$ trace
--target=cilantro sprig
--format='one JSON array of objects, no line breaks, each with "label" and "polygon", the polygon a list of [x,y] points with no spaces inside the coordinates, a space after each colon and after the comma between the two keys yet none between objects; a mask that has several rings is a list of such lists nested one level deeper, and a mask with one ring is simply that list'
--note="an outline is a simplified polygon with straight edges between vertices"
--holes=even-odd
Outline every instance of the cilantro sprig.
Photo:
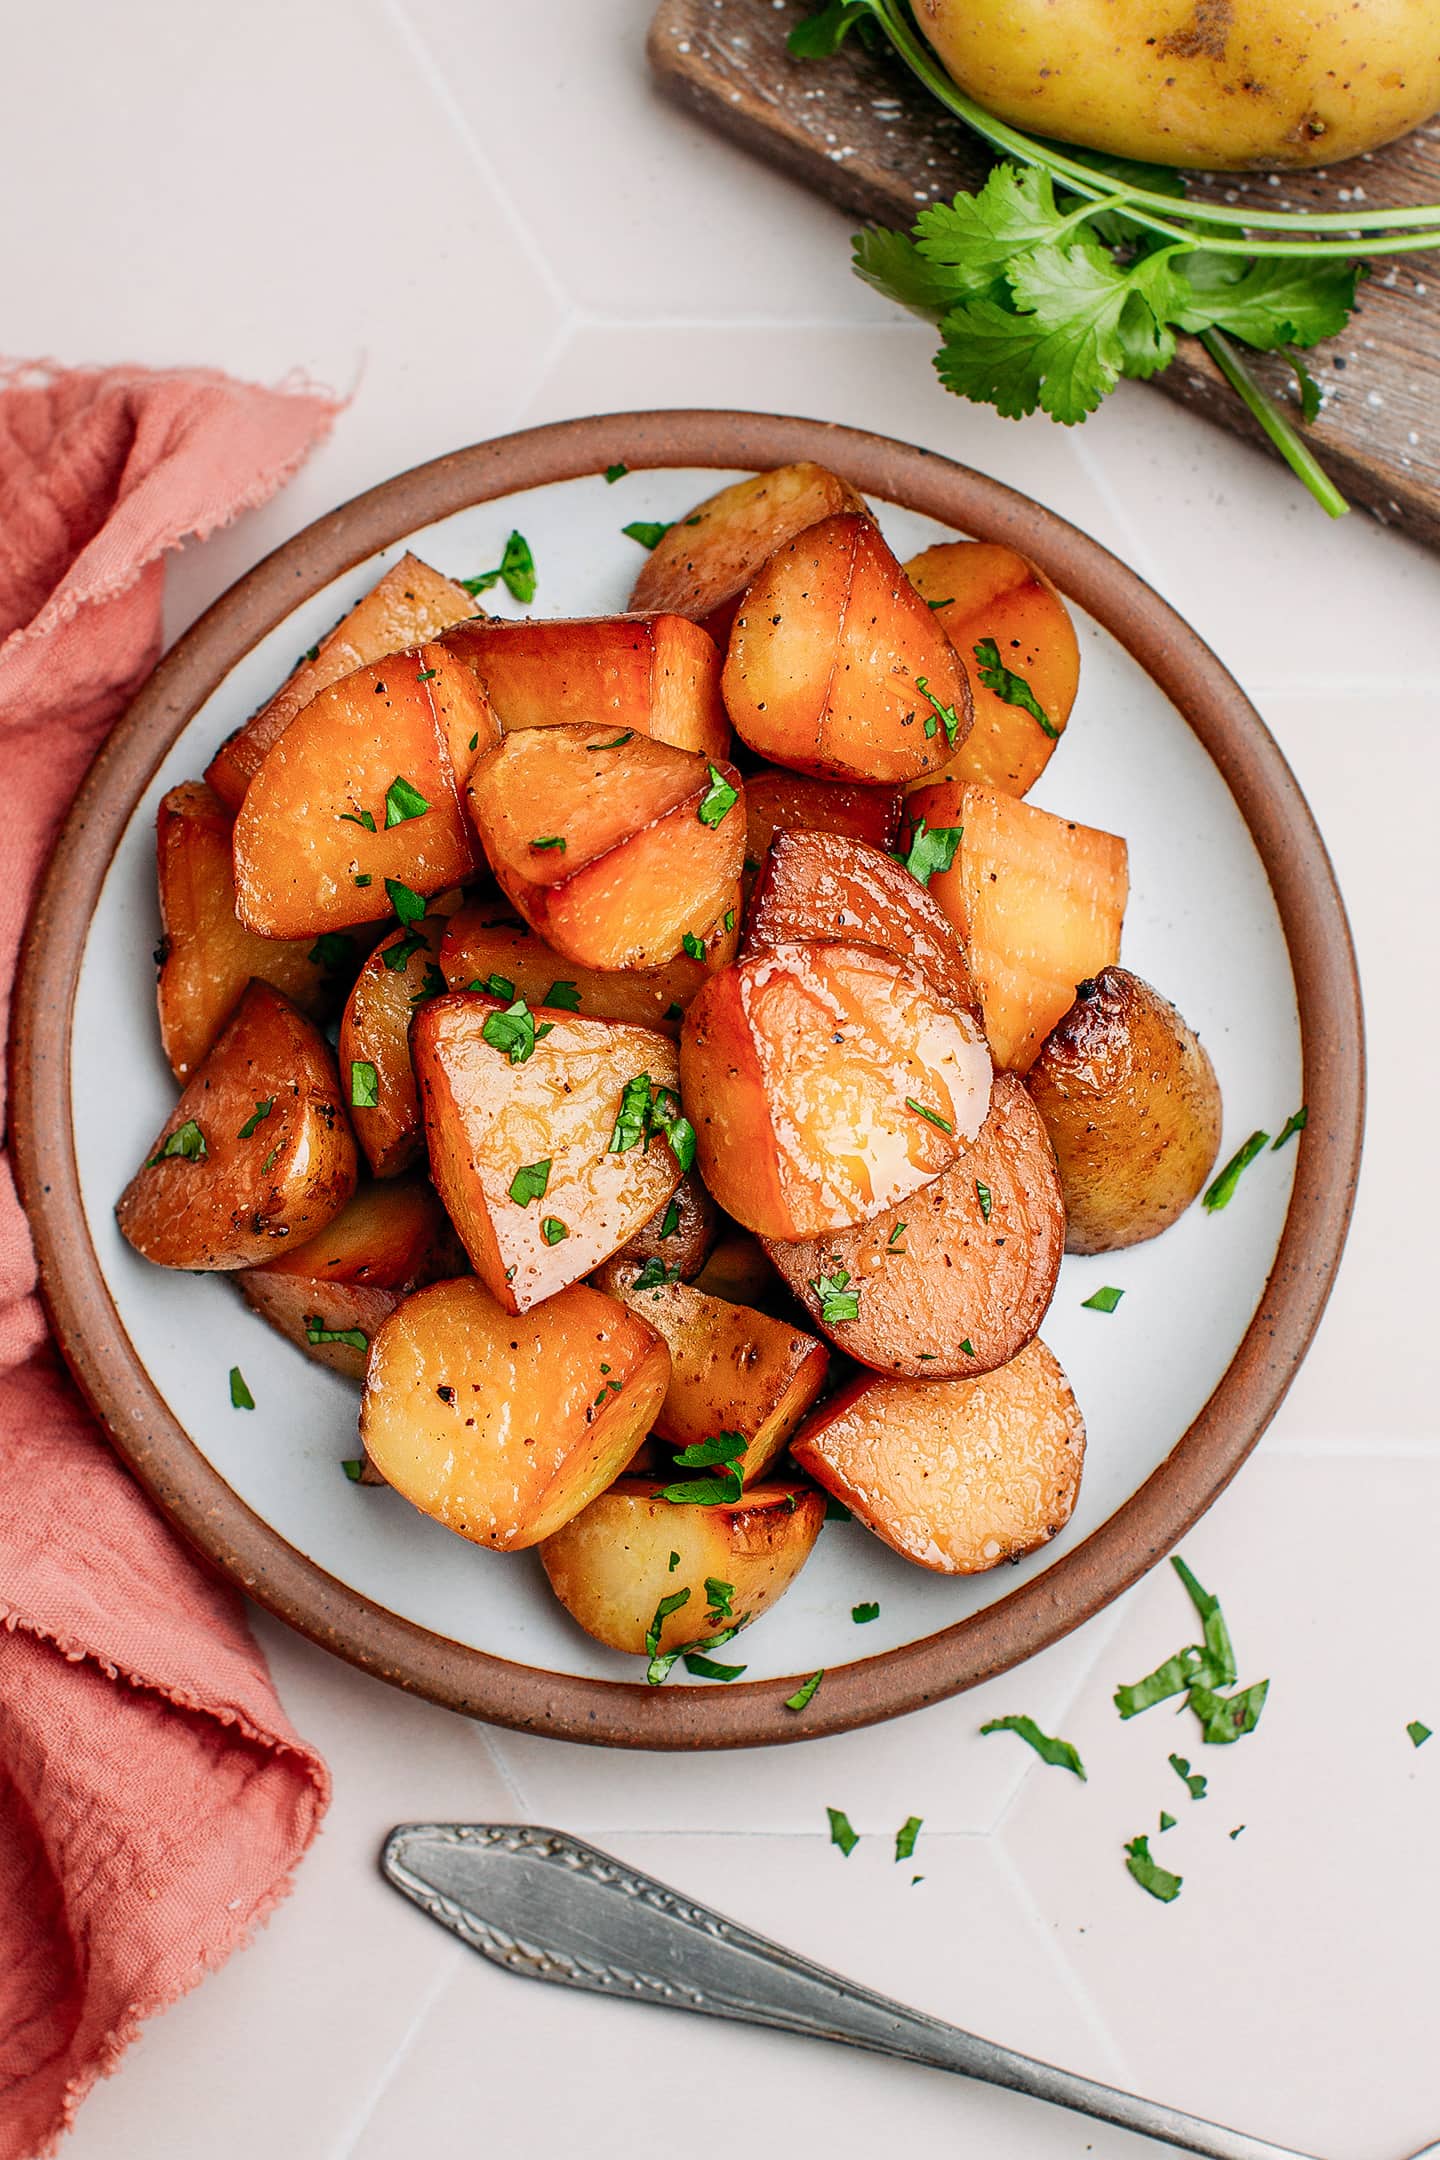
[{"label": "cilantro sprig", "polygon": [[513,529],[506,540],[500,564],[493,569],[458,581],[463,590],[475,598],[502,581],[514,599],[523,605],[531,603],[535,597],[538,579],[532,552],[524,536]]}]

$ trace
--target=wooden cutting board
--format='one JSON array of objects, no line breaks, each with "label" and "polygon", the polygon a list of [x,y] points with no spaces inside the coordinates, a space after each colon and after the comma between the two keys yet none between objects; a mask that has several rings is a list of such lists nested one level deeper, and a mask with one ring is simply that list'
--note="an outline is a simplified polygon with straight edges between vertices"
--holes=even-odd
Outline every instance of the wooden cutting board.
[{"label": "wooden cutting board", "polygon": [[[925,204],[977,183],[991,162],[984,144],[936,104],[889,51],[868,53],[853,36],[833,59],[798,63],[785,50],[788,31],[813,10],[809,0],[662,0],[649,34],[649,58],[664,88],[706,119],[860,219],[904,228]],[[1433,547],[1440,548],[1440,257],[1438,253],[1378,260],[1344,335],[1307,356],[1325,395],[1324,410],[1307,434],[1318,455],[1349,500]],[[1273,208],[1337,208],[1350,188],[1369,206],[1440,201],[1440,121],[1404,141],[1324,175],[1228,175],[1196,181],[1191,193]],[[1155,386],[1230,429],[1263,444],[1264,438],[1196,341],[1182,337],[1178,359],[1155,380]],[[1254,371],[1274,393],[1293,397],[1292,378],[1283,361],[1256,355]]]}]

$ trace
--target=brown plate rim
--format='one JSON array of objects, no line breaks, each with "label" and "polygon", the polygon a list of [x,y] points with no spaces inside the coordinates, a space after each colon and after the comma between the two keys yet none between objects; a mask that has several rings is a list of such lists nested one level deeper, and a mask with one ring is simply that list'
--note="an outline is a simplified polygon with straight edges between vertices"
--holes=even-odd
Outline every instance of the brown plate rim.
[{"label": "brown plate rim", "polygon": [[[1326,849],[1295,777],[1244,691],[1193,629],[1124,563],[1074,526],[998,481],[917,446],[818,419],[724,410],[682,409],[576,418],[479,443],[415,468],[360,495],[285,542],[217,600],[161,663],[99,754],[58,837],[34,905],[22,956],[11,1054],[15,1167],[37,1247],[42,1295],[60,1348],[84,1395],[145,1490],[210,1562],[264,1607],[363,1670],[460,1712],[515,1729],[623,1747],[682,1749],[774,1744],[852,1729],[939,1701],[1017,1665],[1088,1619],[1150,1568],[1218,1497],[1269,1423],[1301,1362],[1329,1295],[1348,1226],[1363,1131],[1365,1075],[1360,991],[1348,923]],[[177,735],[234,664],[303,600],[371,554],[456,511],[502,496],[603,471],[607,466],[757,469],[806,458],[840,469],[860,489],[970,534],[1015,545],[1124,645],[1175,705],[1229,786],[1268,873],[1290,954],[1301,1024],[1308,1118],[1277,1256],[1252,1322],[1206,1405],[1147,1481],[1089,1537],[985,1611],[895,1650],[832,1668],[805,1712],[789,1713],[783,1701],[802,1677],[706,1688],[616,1682],[545,1672],[460,1645],[401,1618],[321,1570],[249,1509],[202,1456],[151,1382],[111,1299],[84,1219],[73,1139],[68,1045],[86,933],[111,859],[133,809]]]}]

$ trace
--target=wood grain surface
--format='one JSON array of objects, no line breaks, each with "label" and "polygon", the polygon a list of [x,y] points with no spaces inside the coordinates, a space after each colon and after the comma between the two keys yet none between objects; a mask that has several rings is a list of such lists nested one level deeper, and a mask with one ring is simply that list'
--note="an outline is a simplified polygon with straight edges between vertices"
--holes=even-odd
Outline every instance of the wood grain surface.
[{"label": "wood grain surface", "polygon": [[[787,32],[812,11],[810,0],[662,0],[648,39],[650,59],[663,87],[703,117],[861,220],[907,227],[921,207],[980,180],[991,159],[983,143],[937,105],[888,50],[869,53],[853,38],[826,62],[796,62],[785,48]],[[1440,549],[1440,257],[1439,253],[1378,260],[1343,337],[1314,349],[1308,360],[1324,394],[1324,407],[1307,438],[1348,499],[1429,545]],[[1433,121],[1406,140],[1325,173],[1195,176],[1192,194],[1268,208],[1333,209],[1352,199],[1371,207],[1440,201],[1440,125]],[[1156,387],[1232,430],[1264,445],[1264,438],[1195,339],[1182,338],[1177,360],[1154,381]],[[1296,409],[1291,371],[1278,359],[1255,355],[1253,368],[1266,387]]]}]

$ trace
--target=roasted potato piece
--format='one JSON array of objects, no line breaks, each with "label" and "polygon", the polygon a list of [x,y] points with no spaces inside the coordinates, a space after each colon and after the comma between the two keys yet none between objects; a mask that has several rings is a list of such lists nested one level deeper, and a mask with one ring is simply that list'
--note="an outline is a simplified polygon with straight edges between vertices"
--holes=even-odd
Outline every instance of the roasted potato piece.
[{"label": "roasted potato piece", "polygon": [[794,1240],[815,1237],[867,1220],[938,1176],[977,1134],[989,1105],[991,1061],[975,1021],[939,999],[917,967],[890,954],[841,941],[780,945],[711,977],[688,1012],[681,1040],[682,1093],[697,1135],[699,1168],[712,1195],[739,1223],[763,1236]]},{"label": "roasted potato piece", "polygon": [[407,1292],[431,1280],[463,1272],[464,1257],[434,1189],[420,1179],[398,1180],[361,1186],[341,1213],[316,1237],[257,1268],[242,1270],[235,1279],[252,1307],[312,1358],[358,1381],[363,1380],[370,1337]]},{"label": "roasted potato piece", "polygon": [[683,1281],[692,1280],[705,1266],[716,1238],[718,1215],[714,1204],[699,1177],[692,1171],[684,1176],[673,1194],[618,1252],[612,1265],[628,1262],[639,1268],[652,1260]]},{"label": "roasted potato piece", "polygon": [[661,1333],[671,1350],[671,1378],[664,1403],[652,1422],[655,1435],[681,1450],[724,1433],[738,1435],[746,1442],[740,1466],[746,1486],[764,1476],[824,1387],[829,1362],[827,1350],[813,1336],[765,1313],[706,1294],[681,1281],[663,1279],[664,1263],[642,1268],[618,1257],[601,1270],[596,1285],[629,1305]]},{"label": "roasted potato piece", "polygon": [[[1078,687],[1080,654],[1069,611],[1050,579],[1026,557],[998,543],[959,541],[932,547],[905,564],[906,572],[953,644],[969,674],[974,702],[974,726],[946,771],[949,778],[984,782],[1009,795],[1024,796],[1044,769],[1069,718]],[[1008,701],[998,685],[997,668],[1022,679],[1045,716],[1044,725],[1023,705]],[[979,650],[988,640],[997,651]]]},{"label": "roasted potato piece", "polygon": [[803,1244],[770,1243],[767,1254],[814,1322],[842,1351],[878,1371],[933,1381],[973,1376],[1006,1364],[1036,1334],[1053,1297],[1061,1260],[1065,1221],[1059,1178],[1047,1133],[1020,1080],[1003,1072],[995,1077],[988,1117],[972,1147],[928,1186],[860,1227]]},{"label": "roasted potato piece", "polygon": [[599,969],[656,969],[682,953],[684,936],[706,933],[731,905],[743,864],[745,820],[740,779],[735,769],[626,731],[613,738],[589,725],[565,724],[513,733],[477,768],[469,787],[470,810],[498,883],[527,923],[557,951],[582,966]]},{"label": "roasted potato piece", "polygon": [[786,943],[835,938],[876,947],[910,959],[940,999],[980,1018],[980,1002],[962,942],[944,911],[910,870],[891,856],[864,842],[812,830],[778,834],[755,888],[743,930],[746,954]]},{"label": "roasted potato piece", "polygon": [[743,740],[760,755],[812,775],[879,785],[898,784],[939,769],[962,744],[970,729],[970,692],[966,671],[943,631],[868,517],[846,514],[825,519],[777,550],[746,593],[732,631],[721,687],[730,719]]},{"label": "roasted potato piece", "polygon": [[773,767],[746,774],[747,866],[760,867],[778,831],[809,830],[848,835],[886,851],[894,845],[900,827],[901,799],[900,789],[871,787],[851,782],[825,780]]},{"label": "roasted potato piece", "polygon": [[439,632],[476,614],[476,603],[464,589],[407,552],[299,663],[273,698],[226,740],[206,771],[205,780],[232,813],[238,809],[248,787],[270,749],[308,702],[339,679],[403,649],[421,645]]},{"label": "roasted potato piece", "polygon": [[614,1480],[640,1444],[665,1393],[670,1359],[663,1341],[636,1313],[584,1285],[572,1283],[520,1320],[505,1310],[472,1278],[434,1284],[409,1296],[381,1326],[372,1343],[360,1416],[361,1439],[380,1473],[413,1505],[460,1535],[498,1550],[518,1550],[548,1538]]},{"label": "roasted potato piece", "polygon": [[238,913],[243,924],[265,937],[294,937],[352,923],[383,920],[394,912],[389,885],[396,880],[420,895],[437,894],[472,874],[478,851],[458,791],[477,755],[499,739],[499,729],[474,676],[436,644],[396,654],[323,690],[296,717],[264,759],[241,805],[233,834]]},{"label": "roasted potato piece", "polygon": [[266,983],[251,983],[232,1018],[188,1085],[116,1207],[118,1227],[133,1247],[156,1264],[198,1272],[250,1267],[273,1255],[282,1241],[310,1239],[341,1211],[356,1187],[356,1149],[342,1104],[334,1057],[320,1032],[290,1001]]},{"label": "roasted potato piece", "polygon": [[162,936],[157,998],[162,1045],[177,1079],[188,1080],[214,1043],[251,979],[266,980],[314,1016],[336,1003],[336,976],[316,940],[280,941],[259,938],[240,924],[235,912],[231,815],[212,790],[201,782],[185,782],[163,797],[157,815],[157,863]]},{"label": "roasted potato piece", "polygon": [[475,669],[504,731],[566,723],[586,726],[598,742],[629,729],[717,761],[729,755],[730,729],[720,693],[721,659],[712,636],[680,613],[563,620],[483,620],[461,626],[442,641],[447,649]]},{"label": "roasted potato piece", "polygon": [[675,1103],[679,1068],[674,1042],[654,1031],[581,1017],[561,1009],[515,1010],[490,997],[460,994],[437,998],[420,1007],[411,1028],[411,1054],[421,1098],[432,1176],[476,1271],[507,1310],[520,1314],[591,1271],[629,1240],[673,1195],[683,1174],[671,1148],[644,1118],[645,1105],[658,1091]]},{"label": "roasted potato piece", "polygon": [[1108,967],[1095,979],[1079,983],[1074,1004],[1043,1043],[1026,1081],[1055,1149],[1068,1219],[1065,1249],[1077,1253],[1098,1253],[1143,1242],[1159,1234],[1181,1215],[1205,1186],[1218,1152],[1222,1126],[1222,1098],[1210,1058],[1179,1012],[1150,986],[1121,967]]},{"label": "roasted potato piece", "polygon": [[975,1378],[933,1383],[865,1376],[823,1406],[791,1444],[797,1462],[866,1526],[904,1557],[941,1574],[974,1574],[1021,1557],[1050,1541],[1069,1520],[1078,1491],[1085,1446],[1084,1423],[1068,1382],[1052,1352],[1037,1338],[1006,1365]]},{"label": "roasted potato piece", "polygon": [[585,968],[557,953],[534,931],[508,914],[497,918],[495,910],[465,908],[452,918],[440,953],[440,967],[451,990],[462,990],[497,979],[531,1004],[566,1004],[588,1016],[652,1027],[677,1037],[683,1013],[708,974],[733,961],[739,944],[740,888],[733,888],[721,917],[682,934],[703,949],[697,958],[688,947],[658,969],[641,971]]},{"label": "roasted potato piece", "polygon": [[409,1166],[423,1149],[419,1099],[409,1052],[409,1026],[419,1004],[445,987],[436,961],[448,919],[431,915],[398,930],[375,947],[362,968],[345,1006],[339,1038],[339,1066],[355,1132],[376,1178],[390,1178]]},{"label": "roasted potato piece", "polygon": [[817,464],[803,460],[727,486],[671,525],[649,556],[635,582],[629,605],[636,609],[671,609],[704,625],[719,643],[727,639],[739,599],[767,558],[784,542],[827,516],[844,511],[867,514],[864,500],[847,483]]},{"label": "roasted potato piece", "polygon": [[997,1065],[1024,1073],[1044,1040],[1073,1002],[1076,986],[1117,960],[1128,889],[1127,847],[1122,838],[1050,814],[984,785],[945,783],[910,797],[910,809],[933,827],[958,824],[964,832],[951,868],[931,877],[929,889],[965,940],[972,972],[981,992],[986,1031]]},{"label": "roasted potato piece", "polygon": [[703,1644],[717,1634],[756,1619],[787,1590],[811,1553],[824,1521],[824,1498],[812,1487],[793,1481],[773,1481],[748,1489],[740,1501],[727,1505],[673,1505],[660,1498],[661,1487],[650,1477],[628,1475],[616,1481],[542,1546],[540,1557],[555,1594],[583,1629],[613,1649],[643,1655],[662,1600],[685,1598],[660,1620],[657,1639],[661,1654]]}]

